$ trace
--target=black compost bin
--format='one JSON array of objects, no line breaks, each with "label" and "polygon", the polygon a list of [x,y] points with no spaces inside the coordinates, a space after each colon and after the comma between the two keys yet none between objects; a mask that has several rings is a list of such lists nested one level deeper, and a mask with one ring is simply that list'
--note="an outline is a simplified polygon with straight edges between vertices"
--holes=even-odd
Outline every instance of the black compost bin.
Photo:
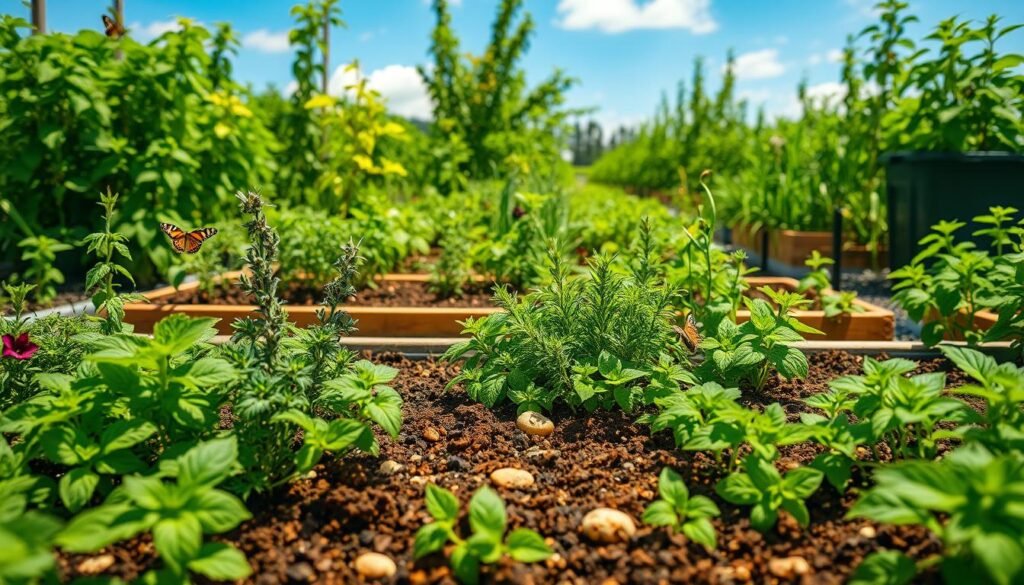
[{"label": "black compost bin", "polygon": [[[939,153],[928,152],[893,152],[881,157],[887,169],[887,186],[890,265],[895,268],[908,264],[918,250],[917,242],[930,231],[930,227],[939,221],[957,219],[968,222],[974,217],[987,213],[989,207],[998,205],[1024,208],[1024,155],[1002,152]],[[970,238],[976,226],[970,225],[957,233],[960,238]]]}]

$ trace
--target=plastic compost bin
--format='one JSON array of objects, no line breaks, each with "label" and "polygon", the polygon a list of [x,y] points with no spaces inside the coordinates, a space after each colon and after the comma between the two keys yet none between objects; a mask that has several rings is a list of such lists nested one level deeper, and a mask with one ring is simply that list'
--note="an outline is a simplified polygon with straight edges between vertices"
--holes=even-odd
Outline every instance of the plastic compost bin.
[{"label": "plastic compost bin", "polygon": [[1024,210],[1024,155],[1005,152],[940,153],[936,152],[894,152],[883,155],[882,160],[886,167],[890,265],[895,268],[909,264],[918,251],[918,241],[930,232],[931,226],[942,220],[961,220],[970,224],[957,233],[958,239],[974,239],[980,246],[988,247],[988,242],[970,235],[979,227],[971,222],[973,217],[986,214],[991,206],[1011,206]]}]

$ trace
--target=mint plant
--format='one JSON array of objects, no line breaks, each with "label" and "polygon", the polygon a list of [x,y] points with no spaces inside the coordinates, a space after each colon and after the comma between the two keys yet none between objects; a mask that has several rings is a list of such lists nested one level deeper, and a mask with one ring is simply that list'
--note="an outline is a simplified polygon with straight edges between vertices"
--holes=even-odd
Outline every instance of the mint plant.
[{"label": "mint plant", "polygon": [[[937,461],[907,461],[879,468],[874,473],[875,485],[858,500],[847,516],[854,518],[866,518],[887,524],[923,526],[936,535],[943,544],[943,555],[928,558],[917,564],[922,568],[940,563],[943,576],[948,583],[1016,583],[1024,573],[1024,512],[1019,504],[1024,487],[1024,460],[1018,451],[995,455],[979,444],[967,444]],[[870,557],[863,562],[869,566],[900,563],[904,583],[910,581],[909,560],[895,552],[886,557]]]},{"label": "mint plant", "polygon": [[151,533],[156,551],[164,562],[166,572],[180,580],[193,572],[215,580],[234,580],[246,577],[252,572],[243,554],[231,546],[221,542],[204,542],[203,535],[230,531],[251,517],[241,500],[216,487],[237,470],[237,445],[234,436],[200,443],[177,458],[165,461],[160,468],[161,474],[153,476],[129,475],[105,503],[74,518],[56,539],[61,547],[69,552],[92,552],[144,532]]},{"label": "mint plant", "polygon": [[771,462],[755,455],[748,455],[744,461],[744,472],[734,472],[717,483],[716,492],[725,500],[737,505],[752,506],[750,517],[751,526],[761,532],[766,532],[775,526],[780,508],[785,510],[802,526],[808,526],[810,516],[804,501],[817,490],[824,476],[822,472],[810,467],[799,467],[789,471],[784,475],[779,473]]},{"label": "mint plant", "polygon": [[956,388],[957,393],[980,398],[985,401],[985,407],[979,412],[972,409],[963,409],[962,425],[956,430],[958,438],[983,445],[994,453],[1024,451],[1024,414],[1019,407],[1024,401],[1024,370],[1011,363],[998,364],[994,358],[969,348],[940,347],[944,355],[976,382]]},{"label": "mint plant", "polygon": [[36,286],[34,294],[36,301],[42,304],[48,304],[57,294],[56,286],[65,283],[65,276],[55,265],[58,253],[73,249],[72,246],[42,234],[24,238],[18,243],[18,247],[23,249],[21,259],[30,263],[22,277],[27,281],[33,282]]},{"label": "mint plant", "polygon": [[788,379],[806,377],[808,369],[806,357],[800,350],[786,344],[803,340],[801,333],[822,334],[818,330],[802,323],[789,313],[794,309],[806,306],[811,302],[799,294],[786,291],[778,291],[766,286],[758,289],[776,305],[775,310],[766,300],[745,298],[744,302],[750,312],[750,320],[738,326],[728,319],[721,320],[717,330],[717,336],[705,338],[700,345],[708,359],[695,373],[703,380],[718,380],[730,385],[742,380],[750,382],[757,390],[763,388],[773,370]]},{"label": "mint plant", "polygon": [[700,544],[709,549],[717,548],[717,537],[710,518],[721,515],[717,505],[707,497],[699,495],[691,495],[681,477],[670,468],[666,467],[661,472],[658,483],[660,498],[647,506],[643,514],[643,523],[654,526],[667,526],[676,532],[682,532],[691,540]]},{"label": "mint plant", "polygon": [[464,540],[458,533],[459,503],[454,493],[429,483],[426,487],[426,508],[433,520],[417,531],[413,547],[414,558],[419,559],[425,556],[442,550],[449,541],[455,546],[451,553],[450,563],[455,576],[461,583],[474,584],[479,582],[480,565],[497,563],[505,554],[518,562],[529,563],[543,561],[551,556],[552,552],[541,536],[533,530],[522,528],[515,529],[506,536],[507,520],[504,502],[494,490],[486,486],[478,489],[470,500],[468,510],[469,524],[472,534]]},{"label": "mint plant", "polygon": [[863,307],[854,303],[857,296],[856,291],[847,291],[835,292],[830,290],[830,278],[826,267],[834,264],[834,260],[823,256],[816,249],[805,261],[805,265],[812,270],[800,280],[797,291],[801,293],[812,293],[817,299],[827,319],[864,311]]}]

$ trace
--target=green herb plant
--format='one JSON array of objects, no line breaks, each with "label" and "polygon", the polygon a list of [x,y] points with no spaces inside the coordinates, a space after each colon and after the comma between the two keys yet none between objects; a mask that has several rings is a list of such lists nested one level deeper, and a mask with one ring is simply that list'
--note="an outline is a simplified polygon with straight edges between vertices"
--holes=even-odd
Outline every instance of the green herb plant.
[{"label": "green herb plant", "polygon": [[647,506],[643,514],[643,523],[654,526],[667,526],[676,532],[681,532],[694,542],[701,544],[708,549],[717,548],[717,537],[710,519],[720,514],[718,507],[711,499],[700,495],[691,495],[681,477],[670,468],[666,467],[661,472],[658,483],[660,498]]},{"label": "green herb plant", "polygon": [[450,491],[429,483],[426,488],[426,508],[433,520],[417,531],[413,547],[413,554],[416,559],[441,551],[449,541],[455,545],[450,557],[450,563],[455,576],[461,583],[475,584],[480,581],[480,564],[494,564],[506,555],[519,562],[528,563],[543,561],[551,556],[552,552],[541,536],[534,531],[524,528],[515,529],[506,536],[507,517],[504,503],[498,494],[488,487],[483,487],[476,491],[469,503],[468,512],[469,524],[472,534],[465,539],[458,534],[459,501]]}]

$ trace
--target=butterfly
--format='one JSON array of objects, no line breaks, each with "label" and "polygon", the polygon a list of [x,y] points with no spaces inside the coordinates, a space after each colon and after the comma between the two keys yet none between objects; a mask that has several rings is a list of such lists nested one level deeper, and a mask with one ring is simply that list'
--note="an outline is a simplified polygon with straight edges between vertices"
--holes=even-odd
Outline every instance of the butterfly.
[{"label": "butterfly", "polygon": [[125,32],[123,27],[116,21],[105,13],[102,17],[102,21],[104,25],[106,36],[115,39],[120,38]]},{"label": "butterfly", "polygon": [[218,233],[218,229],[210,227],[201,228],[187,232],[172,224],[166,223],[160,223],[160,228],[171,240],[172,246],[177,252],[182,253],[194,254],[199,250],[203,242]]},{"label": "butterfly", "polygon": [[692,312],[687,315],[685,323],[683,327],[673,326],[674,331],[679,335],[680,339],[687,347],[691,352],[695,352],[703,339],[699,332]]}]

